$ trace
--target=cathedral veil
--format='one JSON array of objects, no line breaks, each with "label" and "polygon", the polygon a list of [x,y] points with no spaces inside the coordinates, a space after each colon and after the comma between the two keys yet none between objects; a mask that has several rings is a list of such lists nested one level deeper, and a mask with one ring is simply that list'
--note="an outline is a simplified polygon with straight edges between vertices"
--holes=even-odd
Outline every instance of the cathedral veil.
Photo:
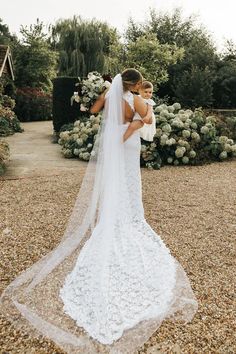
[{"label": "cathedral veil", "polygon": [[[148,316],[140,322],[126,329],[118,340],[108,344],[104,344],[91,337],[82,327],[78,327],[73,319],[63,312],[63,302],[60,296],[60,292],[66,277],[72,270],[84,246],[89,242],[94,231],[98,225],[102,225],[104,246],[102,250],[101,258],[107,259],[117,223],[123,223],[132,234],[131,220],[129,195],[126,180],[124,143],[122,142],[124,109],[122,76],[118,74],[114,79],[107,95],[101,123],[86,171],[68,223],[61,241],[57,247],[11,282],[1,296],[0,309],[15,326],[37,337],[44,336],[52,340],[67,353],[81,353],[85,354],[106,353],[120,354],[127,353],[132,353],[147,340],[160,325],[164,318],[170,318],[178,320],[190,321],[196,311],[196,302],[184,270],[175,260],[175,285],[171,302],[167,310],[159,316]],[[109,269],[104,269],[105,276]],[[121,195],[126,197],[121,199]]]}]

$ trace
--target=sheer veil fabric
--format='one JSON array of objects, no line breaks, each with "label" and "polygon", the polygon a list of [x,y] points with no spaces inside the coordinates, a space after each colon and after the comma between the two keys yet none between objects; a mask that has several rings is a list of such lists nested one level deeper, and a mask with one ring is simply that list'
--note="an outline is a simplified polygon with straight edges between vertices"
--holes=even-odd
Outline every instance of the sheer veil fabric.
[{"label": "sheer veil fabric", "polygon": [[139,133],[135,133],[123,144],[122,137],[127,125],[123,123],[124,107],[122,78],[119,73],[114,79],[107,95],[101,124],[79,193],[62,239],[58,246],[47,255],[21,274],[6,288],[1,297],[1,311],[18,327],[37,337],[42,335],[52,340],[67,353],[93,354],[98,353],[134,353],[158,328],[164,319],[179,320],[186,322],[191,321],[197,309],[197,302],[186,274],[180,264],[171,255],[164,243],[145,220],[141,195],[141,180],[139,163],[140,143]]}]

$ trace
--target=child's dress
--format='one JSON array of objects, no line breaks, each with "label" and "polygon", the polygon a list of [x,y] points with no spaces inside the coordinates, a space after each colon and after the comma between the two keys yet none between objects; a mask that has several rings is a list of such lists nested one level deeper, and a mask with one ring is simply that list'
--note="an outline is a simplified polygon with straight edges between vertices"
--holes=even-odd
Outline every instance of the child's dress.
[{"label": "child's dress", "polygon": [[[152,113],[152,122],[153,123],[149,124],[144,123],[143,127],[139,129],[140,135],[141,138],[147,141],[153,141],[153,138],[156,132],[156,122],[154,113]],[[157,104],[151,99],[142,99],[144,100],[146,104],[153,106]],[[136,112],[133,118],[133,120],[142,120],[141,116]]]}]

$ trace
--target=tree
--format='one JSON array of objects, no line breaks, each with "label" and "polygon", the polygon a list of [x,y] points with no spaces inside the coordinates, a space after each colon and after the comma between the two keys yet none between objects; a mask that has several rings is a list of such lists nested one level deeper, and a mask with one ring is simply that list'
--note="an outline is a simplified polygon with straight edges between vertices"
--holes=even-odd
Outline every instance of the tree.
[{"label": "tree", "polygon": [[211,105],[213,101],[213,89],[211,81],[212,77],[211,76],[211,71],[207,67],[203,69],[198,67],[192,66],[191,70],[185,70],[182,74],[177,83],[175,83],[175,87],[176,99],[182,103],[184,103],[184,106],[187,107],[198,108],[196,107],[202,106],[206,107]]},{"label": "tree", "polygon": [[16,37],[12,35],[11,34],[7,25],[3,23],[3,21],[0,17],[0,44],[3,45],[9,45],[14,41],[16,40]]},{"label": "tree", "polygon": [[22,41],[16,49],[15,52],[15,64],[16,82],[17,86],[22,87],[24,86],[41,88],[45,90],[50,90],[52,86],[51,79],[55,77],[56,75],[57,53],[51,49],[47,39],[47,34],[43,33],[44,27],[43,23],[38,20],[35,25],[30,25],[30,28],[25,27],[21,27],[20,33],[21,33],[23,37]]},{"label": "tree", "polygon": [[[191,101],[191,95],[199,99],[199,105],[207,106],[211,100],[206,94],[206,102],[203,101],[198,94],[198,89],[196,83],[188,82],[191,87],[191,92],[186,90],[186,97],[179,93],[182,92],[180,86],[183,80],[183,75],[191,81],[197,79],[195,73],[198,72],[201,78],[197,82],[202,84],[206,81],[202,78],[207,76],[209,81],[208,85],[213,83],[215,75],[216,65],[218,58],[215,47],[210,36],[204,28],[196,24],[196,17],[192,15],[184,20],[181,9],[176,8],[171,14],[158,12],[154,9],[150,11],[149,18],[143,23],[137,25],[130,21],[129,26],[126,32],[126,38],[131,41],[137,41],[141,33],[153,33],[161,44],[175,45],[179,48],[184,49],[184,55],[168,66],[167,73],[170,80],[162,83],[159,89],[159,94],[161,97],[168,96],[172,98],[172,101],[176,99],[180,101],[184,105]],[[195,87],[196,91],[192,91]],[[204,86],[199,89],[204,89]]]},{"label": "tree", "polygon": [[236,108],[236,45],[231,41],[227,41],[225,48],[219,61],[218,60],[216,75],[213,85],[214,106],[218,108]]},{"label": "tree", "polygon": [[153,34],[148,34],[138,38],[133,42],[129,42],[127,46],[127,60],[126,65],[131,67],[135,67],[142,72],[143,76],[148,80],[152,81],[156,87],[162,83],[168,80],[168,74],[167,70],[168,66],[175,63],[179,59],[183,56],[183,50],[178,48],[174,45],[164,44],[160,44],[155,35]]},{"label": "tree", "polygon": [[110,49],[111,46],[118,41],[118,35],[116,29],[110,27],[105,23],[95,20],[89,21],[85,21],[78,17],[75,16],[71,19],[60,20],[52,27],[51,34],[51,38],[50,38],[52,47],[59,52],[59,75],[76,76],[84,77],[91,71],[97,71],[104,73],[105,68],[109,67],[109,63]]}]

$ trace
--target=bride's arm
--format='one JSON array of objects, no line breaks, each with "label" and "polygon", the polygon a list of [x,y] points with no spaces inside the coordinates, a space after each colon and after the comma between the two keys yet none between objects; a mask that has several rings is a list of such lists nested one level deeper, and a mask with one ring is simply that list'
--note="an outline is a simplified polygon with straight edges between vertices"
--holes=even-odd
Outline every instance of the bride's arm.
[{"label": "bride's arm", "polygon": [[147,107],[148,107],[146,116],[144,117],[143,117],[142,121],[147,124],[152,124],[152,118],[153,120],[152,116],[153,110],[152,106],[148,104]]},{"label": "bride's arm", "polygon": [[90,113],[95,114],[93,113],[97,113],[104,107],[105,99],[105,93],[104,93],[100,95],[95,102],[91,107],[90,109]]},{"label": "bride's arm", "polygon": [[[134,96],[134,105],[135,111],[142,117],[140,118],[144,118],[146,122],[151,120],[151,111],[147,104],[146,104],[142,98],[138,96]],[[151,124],[150,122],[149,124]]]}]

